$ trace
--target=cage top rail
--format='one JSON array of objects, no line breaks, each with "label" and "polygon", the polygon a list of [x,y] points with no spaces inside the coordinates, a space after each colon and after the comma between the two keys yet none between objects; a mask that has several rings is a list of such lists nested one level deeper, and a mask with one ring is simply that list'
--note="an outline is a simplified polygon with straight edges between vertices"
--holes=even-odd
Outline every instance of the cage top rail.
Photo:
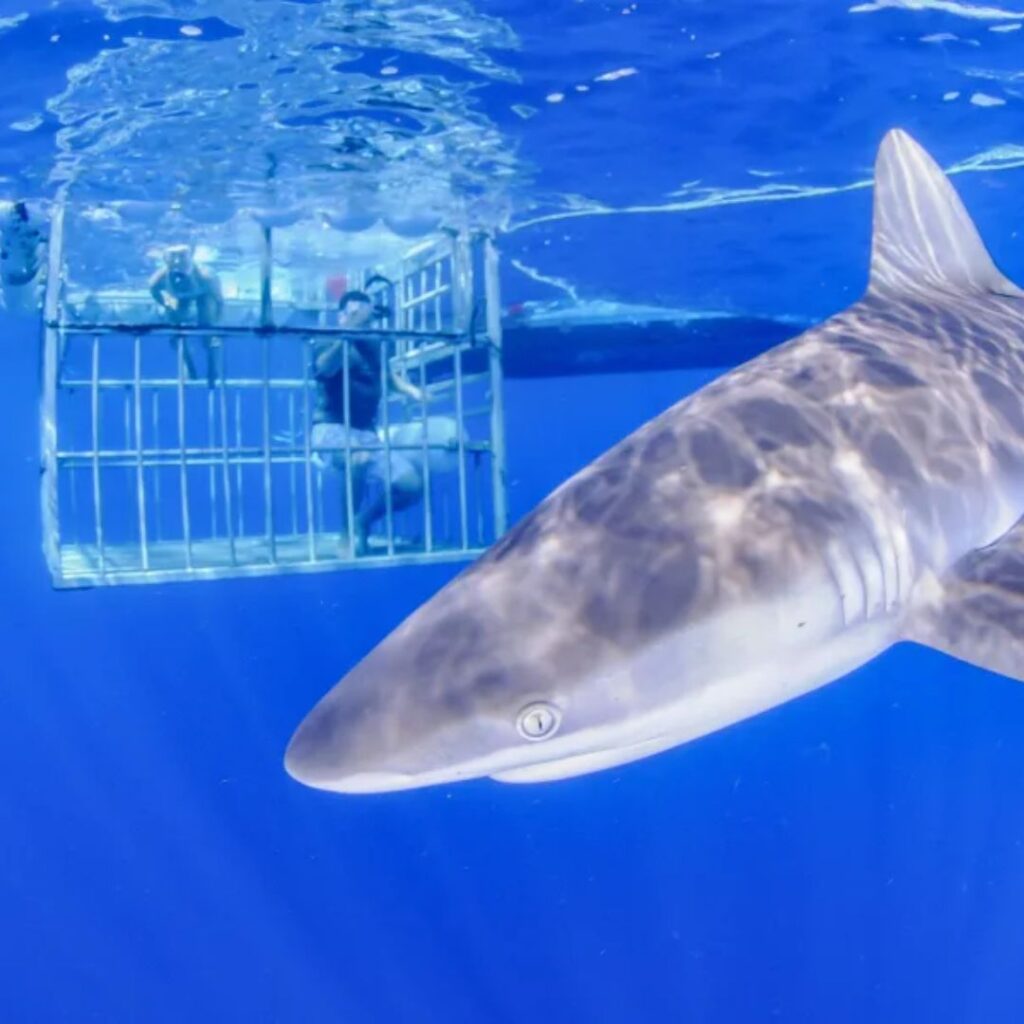
[{"label": "cage top rail", "polygon": [[461,342],[469,339],[482,348],[491,343],[486,336],[449,331],[405,329],[347,329],[332,327],[267,324],[241,325],[177,325],[165,323],[85,323],[57,320],[44,322],[45,327],[67,334],[127,334],[131,335],[164,334],[187,336],[229,335],[242,337],[283,335],[296,337],[319,336],[335,338],[352,338],[362,340],[379,338],[382,342],[395,339],[434,340],[444,342]]}]

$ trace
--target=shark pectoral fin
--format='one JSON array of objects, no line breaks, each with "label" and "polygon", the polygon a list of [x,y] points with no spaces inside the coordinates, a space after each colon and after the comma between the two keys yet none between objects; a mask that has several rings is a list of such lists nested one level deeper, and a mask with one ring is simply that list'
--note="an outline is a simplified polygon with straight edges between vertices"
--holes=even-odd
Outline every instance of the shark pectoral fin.
[{"label": "shark pectoral fin", "polygon": [[1020,521],[1010,532],[990,546],[970,552],[956,563],[943,580],[928,588],[909,620],[904,633],[905,639],[935,648],[968,663],[1024,682],[1024,521]]}]

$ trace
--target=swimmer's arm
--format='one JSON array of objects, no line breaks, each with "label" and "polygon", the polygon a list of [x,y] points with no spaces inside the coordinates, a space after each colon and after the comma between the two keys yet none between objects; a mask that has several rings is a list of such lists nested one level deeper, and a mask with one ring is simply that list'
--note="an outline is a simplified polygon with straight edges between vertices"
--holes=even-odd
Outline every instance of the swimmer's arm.
[{"label": "swimmer's arm", "polygon": [[[331,377],[343,369],[345,341],[342,339],[334,342],[321,342],[315,347],[314,372],[315,377]],[[350,371],[358,364],[362,363],[365,370],[369,368],[356,347],[350,345],[349,354],[349,365]]]},{"label": "swimmer's arm", "polygon": [[219,320],[223,312],[224,305],[222,288],[218,277],[211,272],[204,270],[200,270],[199,275],[206,288],[209,299],[212,301],[212,320]]},{"label": "swimmer's arm", "polygon": [[196,267],[195,271],[197,278],[201,281],[206,292],[209,296],[221,301],[223,297],[220,281],[216,274],[204,268]]},{"label": "swimmer's arm", "polygon": [[163,308],[169,308],[166,301],[167,293],[163,286],[167,276],[167,272],[166,268],[161,268],[154,273],[150,279],[149,284],[149,290],[155,302]]},{"label": "swimmer's arm", "polygon": [[327,343],[321,342],[314,347],[314,373],[317,378],[334,376],[341,367],[343,359],[343,345],[341,341]]},{"label": "swimmer's arm", "polygon": [[429,397],[426,391],[412,384],[408,379],[404,372],[391,367],[391,380],[394,388],[398,391],[415,401],[426,403]]}]

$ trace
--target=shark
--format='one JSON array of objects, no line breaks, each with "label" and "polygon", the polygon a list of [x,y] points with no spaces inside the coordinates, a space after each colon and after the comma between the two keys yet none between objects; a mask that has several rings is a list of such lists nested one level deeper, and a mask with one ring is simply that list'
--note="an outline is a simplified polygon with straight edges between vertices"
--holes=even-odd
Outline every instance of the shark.
[{"label": "shark", "polygon": [[870,272],[867,290],[852,306],[710,382],[629,435],[551,493],[479,558],[397,627],[312,708],[287,745],[284,768],[299,783],[339,793],[376,793],[486,778],[512,783],[540,783],[582,775],[652,756],[788,702],[850,673],[901,641],[924,644],[983,669],[1024,681],[1024,293],[997,269],[952,184],[922,146],[898,128],[883,138],[875,164]]}]

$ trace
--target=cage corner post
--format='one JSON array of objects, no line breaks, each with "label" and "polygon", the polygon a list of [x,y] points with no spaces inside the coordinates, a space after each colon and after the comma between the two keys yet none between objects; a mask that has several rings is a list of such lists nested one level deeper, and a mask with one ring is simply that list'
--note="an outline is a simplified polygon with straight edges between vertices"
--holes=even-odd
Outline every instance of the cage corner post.
[{"label": "cage corner post", "polygon": [[274,328],[273,293],[273,239],[271,226],[265,224],[262,229],[262,241],[260,275],[260,325],[262,332],[260,339],[261,369],[261,419],[264,520],[269,564],[275,567],[279,561],[273,499],[273,472],[270,351],[270,341],[269,334]]},{"label": "cage corner post", "polygon": [[504,421],[504,389],[502,355],[502,329],[499,278],[500,256],[492,234],[488,233],[484,238],[484,259],[483,263],[491,393],[491,409],[492,482],[495,540],[503,535],[508,528],[506,455]]},{"label": "cage corner post", "polygon": [[274,323],[273,304],[273,237],[272,228],[268,225],[262,225],[261,232],[260,289],[260,326],[265,329],[272,329]]},{"label": "cage corner post", "polygon": [[55,202],[51,222],[46,283],[42,314],[43,322],[43,348],[40,413],[42,538],[44,555],[54,586],[60,586],[63,581],[59,519],[59,471],[57,421],[57,394],[61,357],[61,342],[62,330],[60,322],[61,294],[63,283],[63,239],[65,210],[64,195],[59,195]]}]

